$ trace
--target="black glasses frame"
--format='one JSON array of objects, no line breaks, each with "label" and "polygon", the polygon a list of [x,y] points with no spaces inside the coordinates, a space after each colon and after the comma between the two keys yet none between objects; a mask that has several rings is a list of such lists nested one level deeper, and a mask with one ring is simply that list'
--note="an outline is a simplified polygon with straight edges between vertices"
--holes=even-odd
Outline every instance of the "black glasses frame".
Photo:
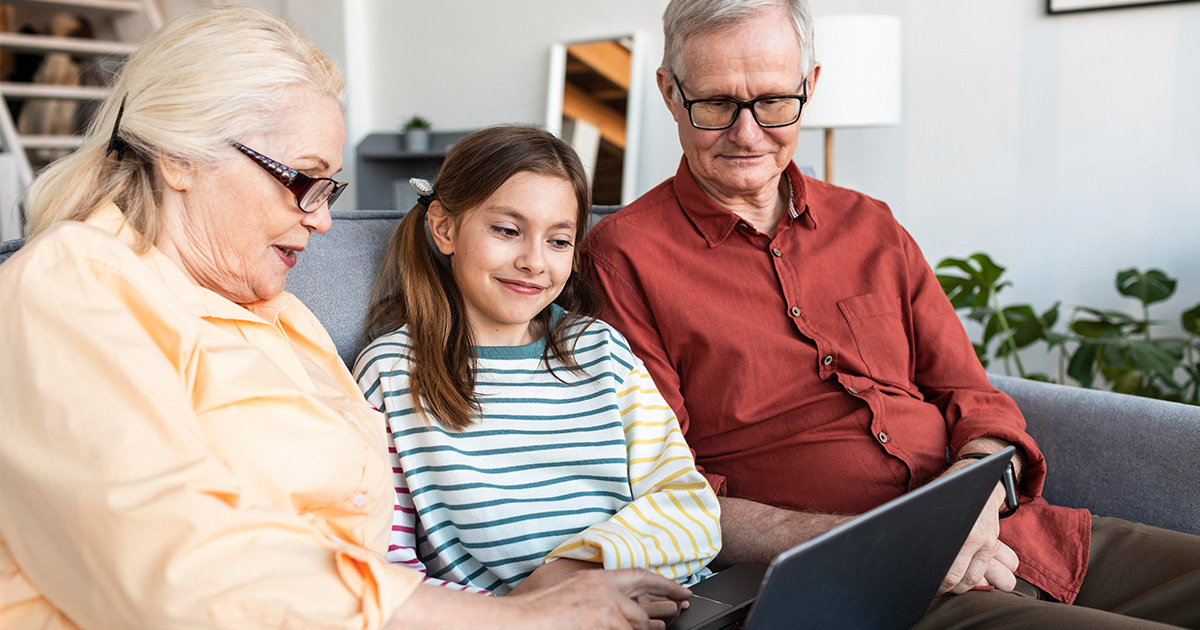
[{"label": "black glasses frame", "polygon": [[[229,142],[233,147],[249,157],[257,164],[271,175],[295,196],[299,209],[305,213],[312,213],[323,204],[330,208],[344,190],[348,183],[322,177],[311,177],[266,156],[238,142]],[[324,196],[311,199],[305,205],[304,200],[306,196],[314,186],[326,181],[332,183],[333,187]]]},{"label": "black glasses frame", "polygon": [[[763,96],[747,101],[728,98],[688,99],[685,95],[677,75],[672,72],[672,77],[676,85],[683,103],[689,114],[689,120],[693,127],[703,130],[721,130],[730,128],[735,124],[743,109],[749,109],[756,124],[764,128],[777,128],[789,126],[796,123],[800,118],[803,108],[807,101],[807,77],[802,83],[802,93],[798,95],[783,95]],[[791,122],[775,124],[763,124],[759,119],[754,106],[759,102],[783,99],[798,100],[800,105],[797,110],[796,116]],[[728,103],[736,105],[736,109],[729,123],[723,126],[702,126],[696,123],[692,113],[692,106],[697,103]]]}]

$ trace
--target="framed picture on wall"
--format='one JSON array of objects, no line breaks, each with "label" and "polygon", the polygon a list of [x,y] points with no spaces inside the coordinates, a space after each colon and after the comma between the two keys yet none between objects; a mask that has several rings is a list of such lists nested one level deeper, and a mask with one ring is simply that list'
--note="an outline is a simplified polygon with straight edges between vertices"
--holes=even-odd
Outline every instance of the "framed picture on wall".
[{"label": "framed picture on wall", "polygon": [[1197,0],[1047,0],[1047,13],[1052,14],[1058,14],[1144,6],[1172,4],[1184,2],[1193,2]]}]

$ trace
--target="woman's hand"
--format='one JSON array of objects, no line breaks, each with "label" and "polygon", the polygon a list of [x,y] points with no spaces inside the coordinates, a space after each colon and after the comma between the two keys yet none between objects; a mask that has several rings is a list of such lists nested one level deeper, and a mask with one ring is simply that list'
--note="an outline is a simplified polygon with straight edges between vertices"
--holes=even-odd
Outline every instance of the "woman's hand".
[{"label": "woman's hand", "polygon": [[[511,592],[508,597],[530,594],[560,584],[572,575],[581,571],[594,570],[603,570],[603,566],[596,563],[566,558],[560,558],[546,563],[537,569]],[[651,620],[661,620],[664,624],[669,623],[687,606],[687,600],[677,601],[668,597],[646,594],[636,599]]]},{"label": "woman's hand", "polygon": [[607,571],[577,571],[558,583],[539,589],[502,597],[490,597],[470,594],[430,585],[421,585],[388,622],[387,628],[422,628],[541,629],[664,630],[667,623],[660,618],[654,620],[638,602],[642,599],[661,601],[675,607],[690,596],[690,591],[668,579],[640,569]]}]

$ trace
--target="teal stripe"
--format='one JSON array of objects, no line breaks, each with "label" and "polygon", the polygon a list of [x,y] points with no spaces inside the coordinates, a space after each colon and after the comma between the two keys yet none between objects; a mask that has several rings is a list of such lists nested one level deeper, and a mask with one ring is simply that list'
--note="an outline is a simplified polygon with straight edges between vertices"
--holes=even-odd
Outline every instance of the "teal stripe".
[{"label": "teal stripe", "polygon": [[577,381],[565,383],[557,380],[548,380],[544,382],[506,382],[484,381],[477,381],[477,386],[518,387],[575,387],[592,383],[604,378],[610,378],[617,382],[621,382],[617,374],[613,372],[602,372],[588,378]]},{"label": "teal stripe", "polygon": [[[477,542],[469,542],[463,541],[456,537],[449,539],[437,547],[435,552],[440,553],[451,547],[458,545],[466,549],[487,549],[506,546],[529,541],[554,537],[571,536],[579,533],[579,529],[556,530],[532,532],[507,538],[494,540],[488,540]],[[539,555],[532,555],[533,558],[545,556],[544,552]],[[489,563],[492,567],[499,566],[495,563]]]},{"label": "teal stripe", "polygon": [[549,518],[564,516],[572,516],[593,513],[602,513],[609,517],[613,516],[616,512],[608,508],[596,507],[590,507],[573,510],[561,510],[529,513],[502,519],[469,523],[455,524],[453,520],[443,520],[427,529],[427,533],[431,535],[437,531],[446,527],[455,527],[459,530],[472,530],[505,525],[534,519]]},{"label": "teal stripe", "polygon": [[488,413],[486,418],[493,419],[521,420],[528,421],[548,421],[574,419],[591,416],[598,415],[606,411],[619,410],[618,406],[614,404],[598,408],[594,410],[583,411],[571,414],[549,415],[528,415]]},{"label": "teal stripe", "polygon": [[452,439],[463,439],[479,437],[490,437],[508,435],[527,435],[531,436],[560,435],[574,433],[594,432],[624,426],[619,420],[598,425],[586,425],[561,429],[529,430],[524,429],[490,430],[473,430],[468,433],[461,433],[451,432],[438,425],[415,427],[401,431],[396,431],[391,434],[394,439],[401,439],[409,436],[435,432]]},{"label": "teal stripe", "polygon": [[399,453],[400,457],[410,457],[418,454],[442,452],[452,452],[467,456],[487,456],[517,453],[556,450],[562,449],[625,445],[625,439],[594,442],[572,442],[556,444],[536,444],[502,448],[475,450],[466,450],[447,445],[440,445],[410,448]]},{"label": "teal stripe", "polygon": [[[574,404],[589,401],[602,396],[616,394],[616,389],[612,387],[606,387],[588,394],[571,398],[561,398],[521,397],[511,398],[489,397],[483,398],[483,402],[489,405],[514,404],[540,404],[557,405]],[[485,414],[485,417],[490,417],[490,414]]]},{"label": "teal stripe", "polygon": [[505,566],[511,564],[544,558],[552,549],[548,549],[542,552],[498,560],[489,564],[494,567]]},{"label": "teal stripe", "polygon": [[472,503],[454,504],[443,502],[434,503],[417,511],[417,516],[424,516],[430,512],[442,509],[454,511],[463,511],[517,503],[530,503],[555,502],[587,497],[599,497],[610,498],[625,502],[632,502],[632,496],[604,491],[588,491],[586,492],[576,492],[551,496],[531,498],[508,498],[477,502]]},{"label": "teal stripe", "polygon": [[575,475],[573,476],[559,477],[551,480],[520,484],[498,484],[479,482],[474,483],[449,485],[431,484],[416,489],[410,488],[411,496],[417,496],[429,491],[442,491],[451,492],[469,490],[479,488],[489,488],[501,490],[516,490],[536,488],[574,481],[595,481],[620,484],[624,487],[628,487],[628,480],[626,476],[616,477],[596,475]]},{"label": "teal stripe", "polygon": [[[606,458],[602,459],[595,459],[573,460],[559,462],[537,463],[496,468],[484,468],[463,464],[455,464],[431,466],[423,466],[404,471],[409,479],[428,472],[445,472],[466,470],[483,474],[503,474],[528,470],[576,466],[592,466],[602,464],[625,464],[627,460],[623,458]],[[410,487],[418,484],[410,482]]]},{"label": "teal stripe", "polygon": [[[362,365],[356,365],[357,371],[356,380],[361,379],[364,373],[372,366],[376,363],[384,359],[396,359],[402,361],[409,359],[409,354],[399,353],[381,353],[373,356]],[[373,346],[367,351],[375,351],[377,347]],[[366,352],[359,356],[368,356]],[[392,345],[400,345],[398,344],[389,344]],[[401,346],[406,348],[408,346]]]},{"label": "teal stripe", "polygon": [[[547,374],[544,364],[539,367],[534,369],[513,368],[509,369],[481,367],[477,370],[478,374],[488,373],[489,374],[507,374],[534,375]],[[580,367],[584,369],[594,366],[607,360],[609,356],[601,356],[593,360],[585,363],[580,363]],[[488,360],[489,363],[498,360]]]}]

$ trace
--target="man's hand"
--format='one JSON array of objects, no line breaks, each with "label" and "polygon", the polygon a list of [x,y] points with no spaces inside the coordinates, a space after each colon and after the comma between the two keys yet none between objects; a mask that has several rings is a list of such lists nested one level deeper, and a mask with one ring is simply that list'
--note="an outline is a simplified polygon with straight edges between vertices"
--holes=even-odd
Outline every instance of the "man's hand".
[{"label": "man's hand", "polygon": [[[1005,494],[1003,489],[998,483],[972,529],[967,539],[939,588],[939,593],[960,594],[979,586],[992,586],[1003,591],[1011,591],[1016,585],[1015,571],[1020,563],[1014,551],[999,540],[999,513],[1004,504]],[[947,474],[973,464],[976,460],[960,460],[950,467]]]},{"label": "man's hand", "polygon": [[794,511],[733,497],[718,497],[721,509],[722,549],[713,563],[713,568],[727,567],[740,562],[750,562],[767,565],[780,553],[827,531],[854,517],[849,515]]}]

